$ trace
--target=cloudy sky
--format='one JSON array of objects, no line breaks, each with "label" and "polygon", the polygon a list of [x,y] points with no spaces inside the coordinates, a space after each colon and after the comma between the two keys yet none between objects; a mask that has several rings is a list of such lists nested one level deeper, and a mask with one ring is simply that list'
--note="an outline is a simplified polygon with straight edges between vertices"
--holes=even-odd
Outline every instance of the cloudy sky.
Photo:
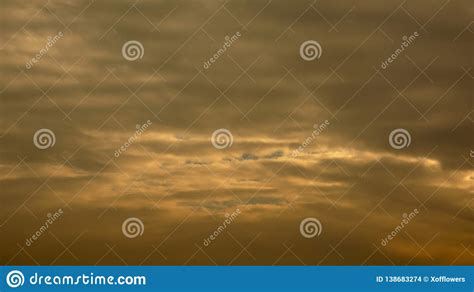
[{"label": "cloudy sky", "polygon": [[[473,143],[472,54],[472,6],[469,1],[437,0],[422,4],[411,1],[150,1],[85,0],[81,1],[6,1],[0,3],[0,64],[0,199],[1,264],[140,265],[465,265],[474,263]],[[302,45],[310,40],[307,50]]]}]

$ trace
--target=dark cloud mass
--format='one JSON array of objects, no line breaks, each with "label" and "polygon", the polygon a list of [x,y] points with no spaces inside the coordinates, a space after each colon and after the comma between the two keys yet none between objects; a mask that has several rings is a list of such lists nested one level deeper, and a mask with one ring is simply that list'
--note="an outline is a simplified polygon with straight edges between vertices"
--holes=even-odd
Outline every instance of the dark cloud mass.
[{"label": "dark cloud mass", "polygon": [[[0,77],[0,234],[1,264],[125,265],[274,265],[473,265],[474,259],[472,44],[472,6],[470,1],[274,1],[123,1],[101,0],[67,1],[3,1],[0,5],[0,40],[2,73]],[[302,42],[315,39],[323,50],[320,58],[306,62],[299,53]],[[124,236],[121,223],[133,216],[143,221],[144,233],[135,239]],[[300,223],[306,218],[317,218],[323,227],[320,236],[305,238],[300,232]],[[41,150],[33,141],[39,129],[50,129],[55,135],[54,146]],[[397,150],[388,141],[394,129],[405,129],[410,135],[410,145]],[[124,57],[122,48],[129,41],[138,41],[143,48],[143,56],[131,62]],[[237,209],[241,213],[208,247],[203,242]],[[65,212],[29,246],[27,242],[59,208]],[[416,208],[416,214],[401,230],[396,229]],[[230,131],[217,140],[211,138],[219,128]],[[397,52],[408,36],[417,35],[401,52]]]}]

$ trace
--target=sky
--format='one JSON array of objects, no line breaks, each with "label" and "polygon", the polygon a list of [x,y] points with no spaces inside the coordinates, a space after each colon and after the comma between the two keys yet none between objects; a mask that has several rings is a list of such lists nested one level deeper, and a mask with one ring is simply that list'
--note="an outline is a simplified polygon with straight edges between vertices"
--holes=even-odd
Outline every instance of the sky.
[{"label": "sky", "polygon": [[232,1],[114,1],[110,0],[58,1],[5,1],[0,4],[0,44],[2,73],[0,77],[0,263],[15,265],[470,265],[474,263],[473,145],[472,52],[472,6],[469,1],[439,0],[424,3],[409,1]]}]

